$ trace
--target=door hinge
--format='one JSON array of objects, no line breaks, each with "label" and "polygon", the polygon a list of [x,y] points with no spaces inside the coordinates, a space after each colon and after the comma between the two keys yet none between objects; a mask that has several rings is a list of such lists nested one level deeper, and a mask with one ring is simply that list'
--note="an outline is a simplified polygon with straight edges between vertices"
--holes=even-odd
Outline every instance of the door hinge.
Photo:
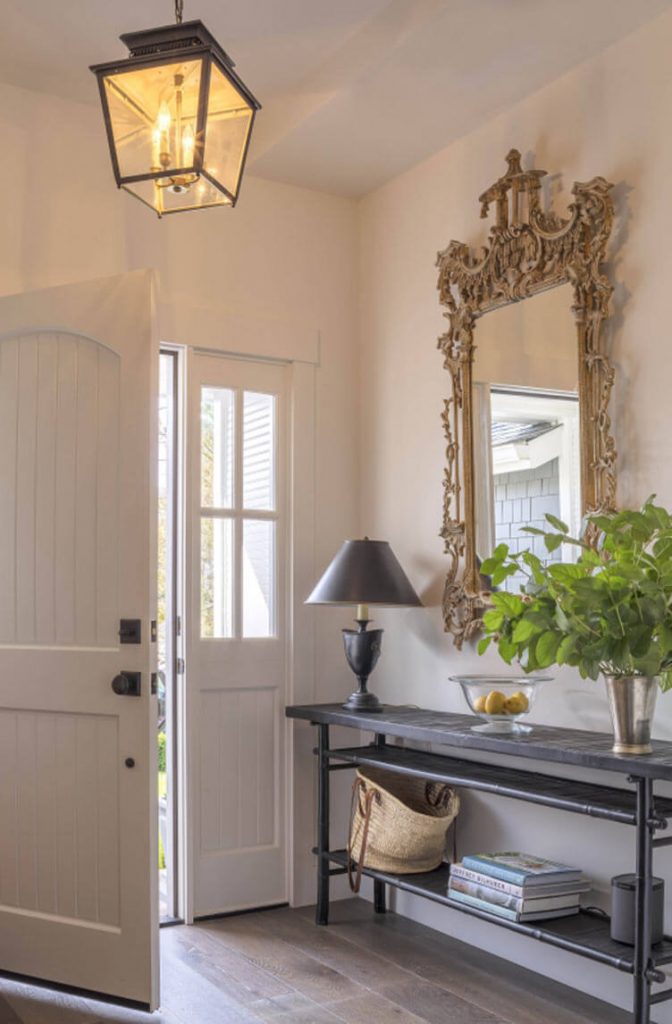
[{"label": "door hinge", "polygon": [[157,642],[157,620],[151,620],[150,629],[150,636],[152,644]]},{"label": "door hinge", "polygon": [[175,634],[178,638],[182,636],[182,618],[178,615],[175,620]]},{"label": "door hinge", "polygon": [[179,657],[176,660],[176,673],[179,675],[184,675],[185,671],[185,662],[183,658]]}]

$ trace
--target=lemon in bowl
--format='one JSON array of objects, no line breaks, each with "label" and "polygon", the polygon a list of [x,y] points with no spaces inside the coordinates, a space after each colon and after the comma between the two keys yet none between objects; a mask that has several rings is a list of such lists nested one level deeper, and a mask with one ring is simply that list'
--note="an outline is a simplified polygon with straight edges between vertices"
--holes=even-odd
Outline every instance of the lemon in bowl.
[{"label": "lemon in bowl", "polygon": [[469,709],[480,721],[472,727],[474,731],[516,734],[531,732],[531,727],[521,721],[530,711],[540,685],[551,680],[551,676],[529,675],[511,676],[470,675],[466,676],[451,676],[451,680],[460,684]]}]

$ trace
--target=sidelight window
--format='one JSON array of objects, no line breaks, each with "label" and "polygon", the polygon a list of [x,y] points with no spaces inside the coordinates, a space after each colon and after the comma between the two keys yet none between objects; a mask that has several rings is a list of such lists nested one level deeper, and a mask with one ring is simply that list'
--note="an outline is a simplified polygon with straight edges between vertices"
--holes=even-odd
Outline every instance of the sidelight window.
[{"label": "sidelight window", "polygon": [[268,638],[277,635],[277,547],[278,513],[277,490],[277,400],[276,395],[240,389],[205,386],[201,388],[201,435],[200,458],[201,508],[200,609],[201,637],[205,639]]}]

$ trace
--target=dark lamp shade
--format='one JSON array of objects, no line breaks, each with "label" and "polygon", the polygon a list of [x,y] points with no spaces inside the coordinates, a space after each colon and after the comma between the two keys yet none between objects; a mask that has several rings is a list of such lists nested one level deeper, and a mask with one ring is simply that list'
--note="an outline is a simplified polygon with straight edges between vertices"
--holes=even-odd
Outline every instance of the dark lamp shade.
[{"label": "dark lamp shade", "polygon": [[422,603],[387,542],[366,539],[345,541],[306,601],[306,604],[409,606],[422,606]]}]

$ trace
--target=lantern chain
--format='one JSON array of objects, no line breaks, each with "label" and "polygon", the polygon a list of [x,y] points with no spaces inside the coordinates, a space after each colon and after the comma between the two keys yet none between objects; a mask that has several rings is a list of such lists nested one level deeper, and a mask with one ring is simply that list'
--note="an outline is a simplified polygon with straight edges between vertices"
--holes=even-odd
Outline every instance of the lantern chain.
[{"label": "lantern chain", "polygon": [[183,16],[184,0],[175,0],[175,16],[177,24],[181,24],[183,20]]}]

